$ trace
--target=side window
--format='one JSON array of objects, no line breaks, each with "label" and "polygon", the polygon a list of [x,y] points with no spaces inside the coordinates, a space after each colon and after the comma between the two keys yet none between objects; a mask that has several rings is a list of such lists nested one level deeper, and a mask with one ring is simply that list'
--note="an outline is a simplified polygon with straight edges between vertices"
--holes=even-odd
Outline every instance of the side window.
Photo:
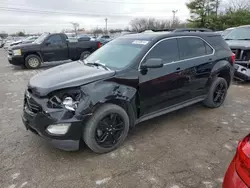
[{"label": "side window", "polygon": [[167,39],[169,40],[165,40],[156,45],[149,53],[146,58],[146,60],[150,58],[161,58],[164,62],[164,64],[179,60],[178,47],[177,40],[175,39]]},{"label": "side window", "polygon": [[52,45],[59,44],[63,44],[63,43],[62,39],[60,35],[54,35],[50,37],[47,41],[51,43]]},{"label": "side window", "polygon": [[204,42],[206,50],[206,54],[209,55],[213,53],[213,49],[206,43]]},{"label": "side window", "polygon": [[190,58],[198,57],[200,56],[207,55],[207,53],[204,41],[203,40],[198,38],[187,37],[185,38],[179,38],[178,41],[179,48],[180,54],[180,59],[182,60]]}]

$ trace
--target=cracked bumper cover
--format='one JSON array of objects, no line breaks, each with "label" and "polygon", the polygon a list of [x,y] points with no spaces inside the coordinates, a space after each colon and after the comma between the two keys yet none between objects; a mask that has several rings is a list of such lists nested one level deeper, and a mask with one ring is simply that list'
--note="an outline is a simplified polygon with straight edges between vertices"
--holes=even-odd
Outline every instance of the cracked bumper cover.
[{"label": "cracked bumper cover", "polygon": [[250,62],[248,61],[244,62],[240,62],[240,64],[239,64],[236,62],[234,66],[235,71],[234,76],[235,78],[243,81],[247,81],[250,80],[250,69],[244,66],[240,65],[241,64],[248,64],[246,65],[250,64]]},{"label": "cracked bumper cover", "polygon": [[[82,132],[83,122],[89,115],[82,116],[78,117],[78,119],[74,117],[75,118],[67,119],[63,120],[59,118],[57,119],[54,117],[62,117],[62,114],[65,113],[65,109],[56,111],[48,112],[47,113],[43,111],[36,114],[35,114],[28,110],[24,107],[23,111],[22,120],[27,130],[29,130],[36,134],[40,136],[51,143],[51,144],[60,149],[68,151],[75,151],[79,149],[80,139],[81,141],[82,136]],[[64,123],[70,123],[71,125],[68,130],[66,134],[62,135],[53,135],[51,134],[47,131],[46,130],[49,125],[59,124],[63,124]]]}]

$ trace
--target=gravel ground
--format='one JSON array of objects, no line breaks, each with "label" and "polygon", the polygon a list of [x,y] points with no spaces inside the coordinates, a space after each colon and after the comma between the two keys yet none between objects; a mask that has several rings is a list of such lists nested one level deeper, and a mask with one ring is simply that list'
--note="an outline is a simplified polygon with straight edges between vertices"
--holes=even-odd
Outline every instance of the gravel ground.
[{"label": "gravel ground", "polygon": [[91,152],[84,144],[79,152],[65,152],[54,148],[43,140],[25,129],[20,118],[22,110],[23,92],[30,77],[48,68],[45,66],[38,70],[25,70],[8,64],[6,52],[0,48],[0,98],[1,102],[0,115],[0,188],[32,188],[36,187],[43,188],[47,187],[70,188],[82,187],[90,188],[94,187],[117,188],[184,188],[209,188],[220,187],[226,170],[234,154],[238,141],[250,132],[249,122],[250,104],[250,84],[235,84],[231,86],[225,104],[217,109],[208,109],[199,104],[159,117],[140,124],[131,130],[125,143],[117,150],[107,154],[99,155]]}]

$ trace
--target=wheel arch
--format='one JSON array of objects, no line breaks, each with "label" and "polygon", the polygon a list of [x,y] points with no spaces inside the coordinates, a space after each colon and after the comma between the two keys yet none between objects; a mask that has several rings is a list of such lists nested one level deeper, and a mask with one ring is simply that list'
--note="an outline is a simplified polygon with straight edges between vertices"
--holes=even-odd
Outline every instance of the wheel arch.
[{"label": "wheel arch", "polygon": [[26,52],[24,55],[24,60],[28,57],[26,56],[33,55],[37,55],[41,60],[42,63],[43,61],[42,57],[40,53],[35,51],[31,51],[33,52]]},{"label": "wheel arch", "polygon": [[117,105],[123,108],[127,113],[129,117],[130,121],[130,126],[133,127],[136,121],[138,112],[137,107],[137,90],[136,88],[127,86],[112,82],[106,81],[102,81],[98,83],[93,83],[82,87],[82,91],[84,91],[91,94],[87,97],[86,101],[81,104],[79,104],[79,108],[76,112],[80,114],[93,113],[101,106],[108,103]]},{"label": "wheel arch", "polygon": [[227,81],[228,87],[229,87],[231,83],[233,78],[232,65],[227,61],[226,60],[222,60],[222,61],[217,62],[212,69],[210,77],[207,83],[208,88],[210,87],[213,81],[216,77],[220,77],[225,79]]}]

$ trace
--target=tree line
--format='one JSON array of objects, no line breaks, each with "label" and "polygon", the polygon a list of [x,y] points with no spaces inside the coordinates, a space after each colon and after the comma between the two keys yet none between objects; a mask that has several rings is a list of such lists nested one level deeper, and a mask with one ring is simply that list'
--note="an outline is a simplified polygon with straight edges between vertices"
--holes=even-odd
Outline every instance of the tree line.
[{"label": "tree line", "polygon": [[242,25],[246,25],[250,24],[250,1],[248,0],[230,0],[227,5],[223,5],[221,0],[190,0],[186,5],[189,10],[191,15],[189,20],[188,21],[188,26],[191,27],[204,27],[215,30],[223,30],[230,27],[234,27]]}]

